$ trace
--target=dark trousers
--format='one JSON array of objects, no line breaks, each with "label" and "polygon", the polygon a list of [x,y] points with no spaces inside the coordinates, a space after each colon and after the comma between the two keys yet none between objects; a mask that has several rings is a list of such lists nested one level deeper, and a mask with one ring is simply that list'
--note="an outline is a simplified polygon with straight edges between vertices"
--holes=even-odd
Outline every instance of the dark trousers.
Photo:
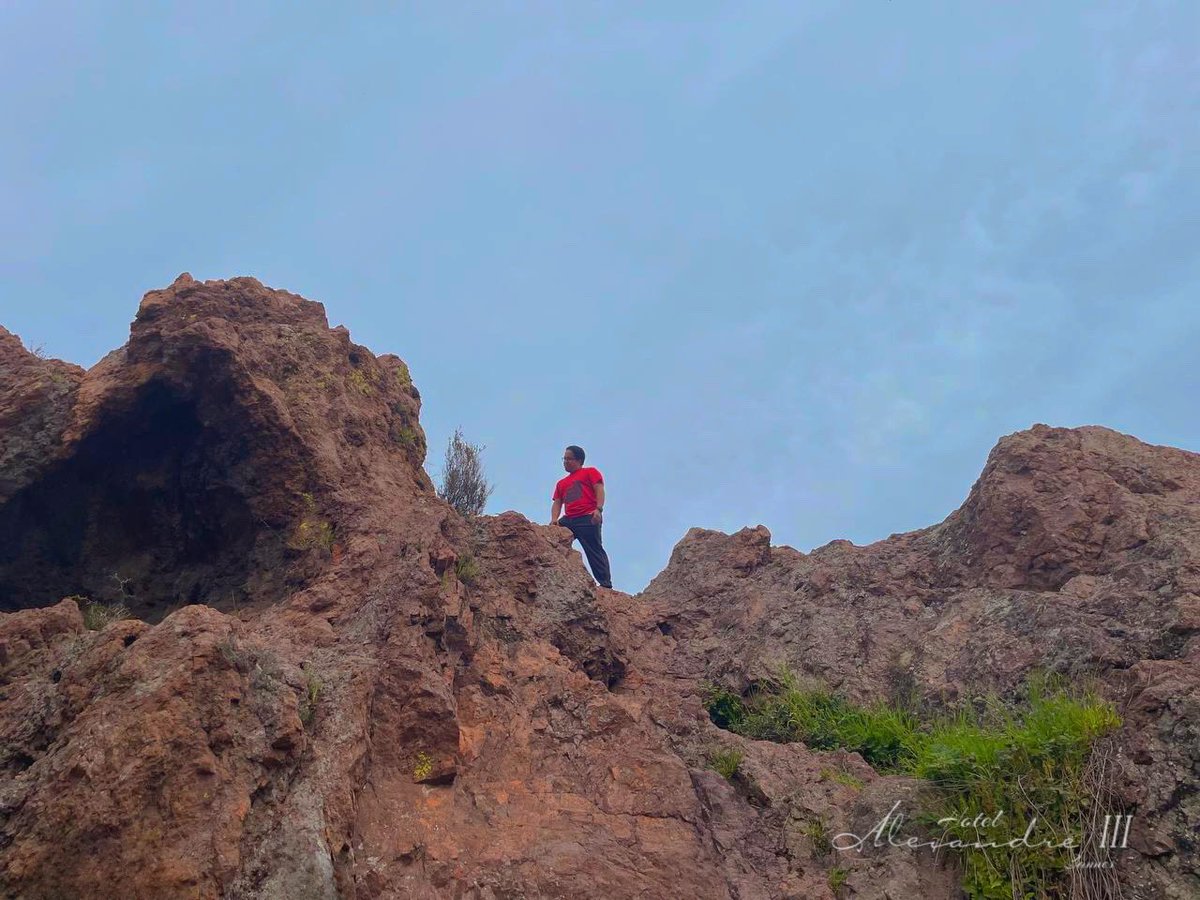
[{"label": "dark trousers", "polygon": [[580,516],[559,518],[559,524],[570,529],[575,539],[579,541],[585,553],[594,578],[603,587],[612,588],[611,580],[609,558],[601,543],[601,534],[602,524],[593,523],[591,513]]}]

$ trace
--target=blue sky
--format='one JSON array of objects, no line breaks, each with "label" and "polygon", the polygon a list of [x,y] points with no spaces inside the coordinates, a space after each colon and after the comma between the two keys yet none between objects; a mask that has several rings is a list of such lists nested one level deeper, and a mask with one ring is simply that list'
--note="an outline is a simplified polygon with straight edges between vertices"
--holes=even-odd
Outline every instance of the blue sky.
[{"label": "blue sky", "polygon": [[636,592],[659,571],[686,528],[767,524],[776,540],[806,551],[838,537],[865,543],[940,521],[963,500],[998,437],[1034,424],[1104,424],[1151,442],[1200,450],[1196,348],[1200,325],[1200,3],[932,2],[358,4],[355,15],[330,13],[328,3],[50,4],[18,1],[0,6],[0,322],[51,354],[89,366],[123,341],[140,296],[186,270],[201,279],[247,275],[320,301],[356,342],[406,358],[423,396],[432,475],[454,426],[482,445],[495,490],[488,512],[514,509],[545,522],[564,444],[581,443],[608,483],[605,535],[617,588]]}]

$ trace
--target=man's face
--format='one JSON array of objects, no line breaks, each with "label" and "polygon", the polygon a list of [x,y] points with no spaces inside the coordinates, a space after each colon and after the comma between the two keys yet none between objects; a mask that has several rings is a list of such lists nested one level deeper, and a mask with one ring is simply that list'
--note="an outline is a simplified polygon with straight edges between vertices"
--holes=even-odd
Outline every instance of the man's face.
[{"label": "man's face", "polygon": [[573,455],[570,450],[565,450],[563,456],[563,464],[564,468],[568,473],[573,472],[580,468],[581,464]]}]

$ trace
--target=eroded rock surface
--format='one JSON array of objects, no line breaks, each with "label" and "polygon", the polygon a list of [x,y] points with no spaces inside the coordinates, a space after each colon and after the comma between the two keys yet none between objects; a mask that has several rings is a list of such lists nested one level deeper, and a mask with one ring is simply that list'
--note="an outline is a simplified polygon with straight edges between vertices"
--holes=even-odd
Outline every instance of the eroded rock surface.
[{"label": "eroded rock surface", "polygon": [[[1197,848],[1200,697],[1200,457],[1097,428],[1029,430],[1001,439],[964,506],[938,525],[861,548],[839,540],[808,554],[772,545],[765,526],[730,535],[694,529],[678,543],[665,570],[636,598],[594,587],[566,530],[533,524],[514,511],[466,522],[436,497],[425,471],[418,393],[399,358],[375,355],[327,323],[322,306],[246,278],[199,283],[186,276],[143,299],[128,344],[87,371],[26,352],[14,335],[0,332],[0,565],[0,629],[0,883],[7,897],[217,898],[576,897],[832,898],[831,871],[845,869],[844,897],[957,897],[954,866],[902,848],[839,855],[813,841],[814,827],[861,833],[920,786],[876,773],[857,754],[751,741],[717,729],[701,705],[706,682],[741,690],[786,665],[865,701],[904,694],[937,706],[984,690],[1009,691],[1036,667],[1093,679],[1122,710],[1116,787],[1138,818],[1118,872],[1129,897],[1195,897],[1200,890]],[[134,617],[89,630],[72,595],[125,604]],[[732,782],[711,771],[708,755],[721,747],[745,754]]]},{"label": "eroded rock surface", "polygon": [[401,360],[352,345],[345,329],[329,329],[321,305],[246,279],[201,284],[184,275],[166,290],[149,292],[141,303],[127,344],[86,372],[27,353],[7,331],[0,338],[0,369],[6,374],[0,417],[0,609],[39,606],[73,593],[111,602],[122,601],[141,617],[156,621],[174,604],[202,602],[220,609],[281,599],[314,573],[306,557],[337,542],[337,524],[374,493],[380,503],[396,503],[432,489],[421,467],[425,440],[417,420],[419,397]]}]

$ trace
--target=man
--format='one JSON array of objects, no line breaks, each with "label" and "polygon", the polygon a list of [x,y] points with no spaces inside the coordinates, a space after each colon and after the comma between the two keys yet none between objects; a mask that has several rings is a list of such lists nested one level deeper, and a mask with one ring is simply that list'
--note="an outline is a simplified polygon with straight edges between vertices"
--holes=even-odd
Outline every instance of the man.
[{"label": "man", "polygon": [[[564,448],[563,465],[568,474],[557,482],[552,499],[551,524],[568,528],[584,549],[593,575],[601,587],[612,588],[608,556],[601,544],[601,529],[605,492],[602,475],[598,469],[584,466],[585,452],[580,446],[572,445]],[[560,519],[559,515],[565,501],[567,514]]]}]

